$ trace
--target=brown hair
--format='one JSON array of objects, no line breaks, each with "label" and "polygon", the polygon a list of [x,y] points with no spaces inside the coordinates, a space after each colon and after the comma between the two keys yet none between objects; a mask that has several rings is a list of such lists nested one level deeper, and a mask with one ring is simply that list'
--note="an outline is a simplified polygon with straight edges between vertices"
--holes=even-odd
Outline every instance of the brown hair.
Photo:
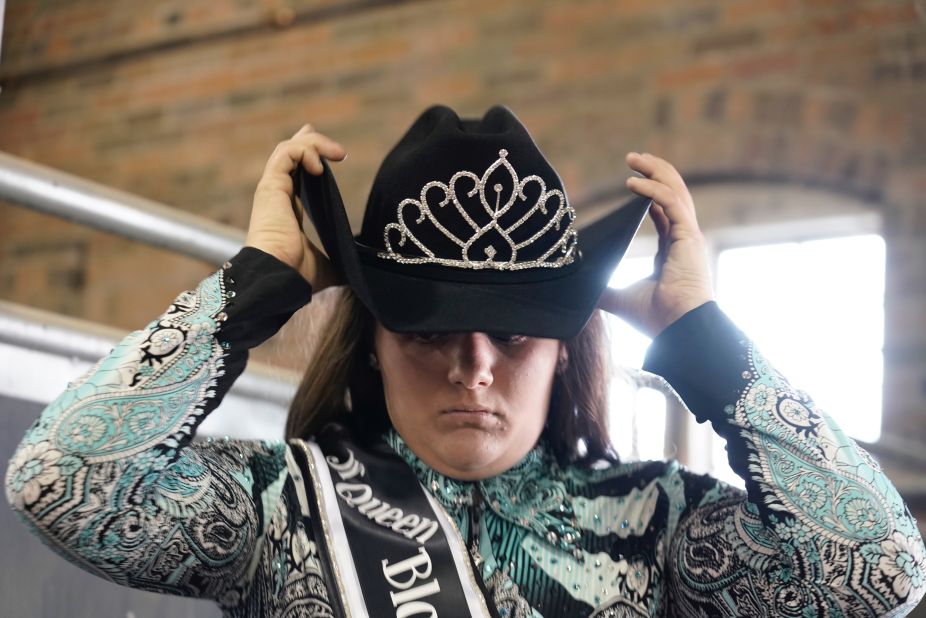
[{"label": "brown hair", "polygon": [[[315,354],[298,388],[290,408],[285,430],[286,439],[303,438],[316,434],[328,421],[336,420],[352,428],[356,439],[369,443],[375,441],[389,426],[380,374],[368,362],[373,349],[374,317],[349,289],[345,288],[336,303],[331,320],[323,332]],[[599,311],[595,311],[584,329],[575,337],[566,341],[568,360],[564,369],[555,375],[548,418],[543,434],[561,463],[617,458],[607,432],[607,378],[609,372],[606,349],[607,341],[603,321]]]}]

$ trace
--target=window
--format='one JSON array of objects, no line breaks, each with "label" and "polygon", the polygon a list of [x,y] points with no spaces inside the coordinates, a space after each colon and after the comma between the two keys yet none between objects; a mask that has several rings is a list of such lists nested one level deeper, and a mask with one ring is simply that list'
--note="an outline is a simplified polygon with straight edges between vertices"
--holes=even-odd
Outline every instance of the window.
[{"label": "window", "polygon": [[[663,459],[665,444],[666,399],[663,393],[651,388],[639,388],[616,375],[611,391],[609,426],[613,444],[624,461],[636,460]],[[612,347],[612,358],[617,367],[640,368],[651,339],[618,318],[608,314],[606,320]],[[623,288],[653,273],[653,257],[628,257],[620,262],[609,284],[613,288]]]},{"label": "window", "polygon": [[729,249],[719,253],[717,272],[717,300],[731,318],[754,340],[767,358],[796,386],[810,393],[816,402],[851,436],[869,442],[876,441],[880,435],[883,362],[885,243],[879,235],[865,235]]},{"label": "window", "polygon": [[[875,442],[880,435],[883,362],[885,243],[877,234],[856,234],[839,237],[743,246],[715,245],[714,274],[718,301],[727,314],[753,339],[761,351],[796,387],[806,391],[853,438]],[[618,380],[612,390],[611,435],[619,454],[626,459],[662,458],[665,446],[666,398],[652,389],[635,389]],[[729,468],[722,439],[714,437],[708,426],[699,426],[688,416],[689,453],[695,460],[693,467],[738,485],[743,484]],[[615,363],[628,367],[641,367],[649,339],[615,317],[608,318]],[[652,273],[652,257],[630,257],[621,262],[610,283],[618,289]]]},{"label": "window", "polygon": [[[885,242],[875,233],[835,238],[734,248],[719,251],[716,272],[717,299],[727,314],[747,333],[773,365],[796,387],[809,393],[819,407],[853,438],[874,443],[880,436],[882,403],[885,259]],[[714,471],[727,467],[726,455],[721,445],[714,445]]]}]

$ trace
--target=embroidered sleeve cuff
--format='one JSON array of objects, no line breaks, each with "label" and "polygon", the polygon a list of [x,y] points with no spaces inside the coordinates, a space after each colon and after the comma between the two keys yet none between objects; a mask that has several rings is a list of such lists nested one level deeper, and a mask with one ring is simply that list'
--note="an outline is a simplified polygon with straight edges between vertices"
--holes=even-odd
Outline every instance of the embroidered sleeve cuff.
[{"label": "embroidered sleeve cuff", "polygon": [[748,341],[745,336],[720,309],[714,301],[704,304],[688,313],[667,328],[654,339],[647,353],[644,370],[660,375],[672,386],[700,422],[717,419],[723,412],[723,407],[737,400],[744,385],[743,373],[748,367],[747,353]]}]

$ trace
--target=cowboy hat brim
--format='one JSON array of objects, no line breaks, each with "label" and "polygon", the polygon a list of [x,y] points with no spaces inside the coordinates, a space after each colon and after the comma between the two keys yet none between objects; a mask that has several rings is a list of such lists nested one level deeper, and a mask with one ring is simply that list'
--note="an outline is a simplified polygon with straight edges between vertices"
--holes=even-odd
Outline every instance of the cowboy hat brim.
[{"label": "cowboy hat brim", "polygon": [[329,165],[322,159],[324,172],[319,176],[312,175],[300,166],[294,176],[296,192],[307,209],[325,250],[336,268],[341,271],[359,299],[387,329],[397,332],[482,332],[512,334],[568,340],[580,332],[592,314],[616,266],[624,255],[649,208],[650,198],[635,197],[592,224],[578,230],[580,255],[572,264],[556,269],[535,269],[531,272],[465,271],[448,279],[448,268],[413,264],[401,264],[377,257],[377,252],[358,243],[351,229],[344,205]]}]

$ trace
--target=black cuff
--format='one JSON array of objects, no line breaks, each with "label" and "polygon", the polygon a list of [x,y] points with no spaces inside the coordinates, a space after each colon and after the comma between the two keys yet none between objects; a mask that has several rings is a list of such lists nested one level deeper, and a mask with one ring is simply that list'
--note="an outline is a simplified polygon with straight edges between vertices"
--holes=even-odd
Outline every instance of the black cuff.
[{"label": "black cuff", "polygon": [[295,270],[264,251],[251,247],[244,247],[222,267],[227,300],[225,307],[226,319],[220,329],[220,338],[234,348],[253,348],[276,333],[296,311],[310,301],[312,289],[308,282]]},{"label": "black cuff", "polygon": [[661,376],[672,386],[700,422],[719,419],[724,406],[737,401],[746,381],[742,375],[748,368],[747,350],[749,342],[745,336],[712,300],[690,311],[668,327],[654,339],[647,353],[643,369]]}]

